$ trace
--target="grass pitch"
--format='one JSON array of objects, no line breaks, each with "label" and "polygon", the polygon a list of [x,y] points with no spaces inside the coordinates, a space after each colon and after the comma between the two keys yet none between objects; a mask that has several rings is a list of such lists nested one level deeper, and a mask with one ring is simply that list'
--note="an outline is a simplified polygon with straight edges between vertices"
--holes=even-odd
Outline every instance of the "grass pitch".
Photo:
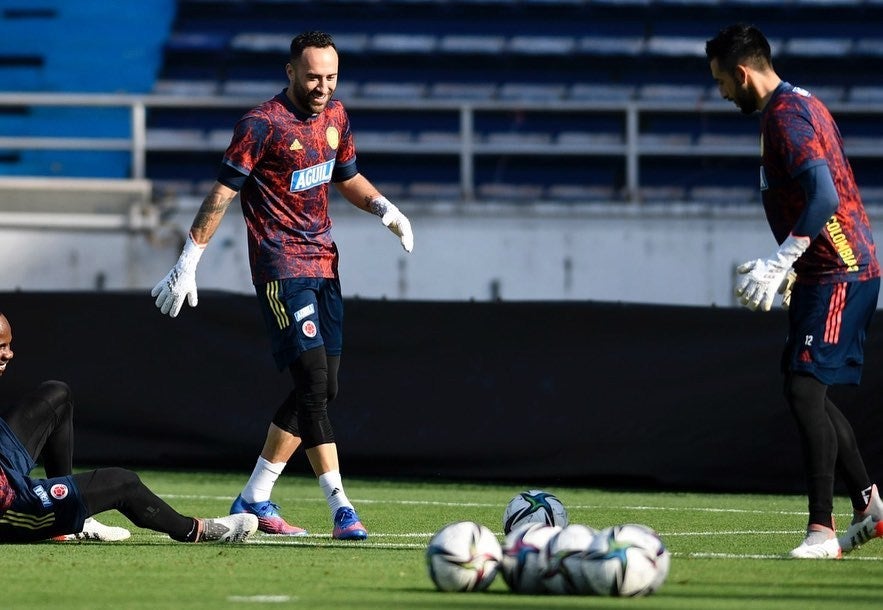
[{"label": "grass pitch", "polygon": [[[582,608],[741,609],[879,608],[883,598],[883,540],[875,540],[840,561],[798,561],[783,559],[786,552],[800,542],[805,524],[805,497],[796,496],[621,492],[547,485],[490,485],[345,479],[346,488],[371,536],[364,542],[341,542],[330,539],[330,515],[314,478],[284,475],[273,494],[288,519],[310,530],[309,538],[284,538],[259,535],[243,545],[184,545],[151,531],[134,529],[118,512],[108,512],[99,517],[105,523],[133,528],[133,538],[119,543],[75,542],[1,546],[0,553],[3,589],[0,604],[5,610],[59,606],[69,609],[246,608],[439,608]],[[436,591],[427,574],[424,552],[429,538],[447,522],[472,519],[501,534],[503,509],[514,494],[529,487],[541,487],[556,494],[568,509],[570,521],[599,528],[618,523],[642,523],[656,528],[672,553],[671,572],[661,590],[650,598],[628,598],[528,596],[510,593],[500,575],[487,591],[479,593],[443,593]],[[247,477],[241,474],[141,471],[144,482],[181,512],[199,516],[223,516]],[[845,527],[852,513],[847,498],[836,498],[837,521]]]}]

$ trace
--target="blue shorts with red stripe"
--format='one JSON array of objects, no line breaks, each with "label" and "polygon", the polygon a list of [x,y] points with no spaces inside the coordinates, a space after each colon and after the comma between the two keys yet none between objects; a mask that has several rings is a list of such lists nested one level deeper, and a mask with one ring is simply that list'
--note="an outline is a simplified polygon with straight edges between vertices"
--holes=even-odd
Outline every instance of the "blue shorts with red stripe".
[{"label": "blue shorts with red stripe", "polygon": [[872,317],[876,309],[880,284],[879,278],[864,281],[818,285],[794,284],[789,311],[789,334],[782,360],[783,371],[810,374],[826,385],[845,384],[858,384],[861,378],[864,355],[864,344]]},{"label": "blue shorts with red stripe", "polygon": [[339,280],[335,278],[290,278],[292,279],[275,280],[263,285],[255,286],[265,323],[271,339],[273,355],[279,370],[283,370],[296,360],[304,351],[323,346],[328,356],[340,356],[342,348],[343,304]]}]

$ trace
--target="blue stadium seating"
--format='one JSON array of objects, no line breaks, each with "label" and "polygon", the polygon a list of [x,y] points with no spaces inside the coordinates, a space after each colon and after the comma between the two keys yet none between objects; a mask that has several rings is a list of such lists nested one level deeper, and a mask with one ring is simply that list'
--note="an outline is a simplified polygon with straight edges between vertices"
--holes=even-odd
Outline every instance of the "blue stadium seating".
[{"label": "blue stadium seating", "polygon": [[[0,86],[4,91],[98,93],[151,91],[163,59],[162,48],[169,36],[176,0],[143,0],[137,3],[114,3],[112,11],[104,0],[79,0],[73,3],[62,0],[4,0],[0,14]],[[124,109],[47,108],[11,112],[21,136],[129,137],[131,119]],[[0,174],[127,177],[131,162],[127,152],[26,150],[11,152],[0,157]]]},{"label": "blue stadium seating", "polygon": [[[343,61],[337,96],[344,100],[450,100],[523,103],[622,102],[681,105],[685,111],[641,114],[641,140],[652,152],[639,163],[645,200],[677,195],[715,202],[741,196],[757,159],[721,154],[729,150],[751,150],[754,124],[718,98],[704,56],[704,41],[722,26],[735,21],[757,22],[772,40],[777,70],[787,79],[811,89],[829,104],[862,108],[883,107],[883,2],[876,0],[384,0],[149,0],[159,19],[144,19],[143,4],[118,3],[112,12],[102,0],[82,0],[74,16],[69,2],[47,0],[34,10],[26,0],[6,0],[23,7],[2,17],[15,23],[56,21],[68,30],[94,21],[99,12],[105,20],[139,19],[137,28],[118,26],[142,49],[134,62],[125,36],[108,27],[106,41],[119,46],[110,55],[129,59],[124,70],[96,62],[96,37],[76,39],[86,53],[60,53],[75,48],[69,31],[50,46],[38,45],[51,35],[29,36],[16,29],[0,43],[0,57],[15,57],[0,62],[0,77],[15,77],[13,90],[44,90],[50,79],[41,72],[45,66],[65,72],[51,86],[83,85],[188,96],[270,97],[285,85],[283,67],[291,36],[304,29],[323,29],[333,33]],[[597,197],[600,193],[622,196],[626,186],[621,151],[626,139],[623,115],[530,111],[476,113],[476,191],[495,197]],[[457,152],[458,116],[430,112],[388,113],[358,109],[350,112],[361,150],[360,165],[371,178],[399,192],[428,199],[459,191],[457,154],[427,154],[430,146]],[[220,150],[241,110],[222,109],[183,113],[155,108],[149,115],[148,177],[192,186],[215,176]],[[878,159],[883,130],[875,115],[853,112],[838,116],[844,136],[860,153],[852,165],[862,169],[870,193],[883,183],[870,169]],[[73,68],[81,60],[107,78],[104,86]],[[726,104],[732,113],[711,115],[691,111],[698,105]],[[414,156],[384,150],[384,143],[414,147]],[[0,115],[0,127],[17,125],[18,115]],[[540,156],[525,153],[540,149],[556,154]],[[0,171],[9,165],[0,154]],[[583,146],[586,156],[573,155]]]}]

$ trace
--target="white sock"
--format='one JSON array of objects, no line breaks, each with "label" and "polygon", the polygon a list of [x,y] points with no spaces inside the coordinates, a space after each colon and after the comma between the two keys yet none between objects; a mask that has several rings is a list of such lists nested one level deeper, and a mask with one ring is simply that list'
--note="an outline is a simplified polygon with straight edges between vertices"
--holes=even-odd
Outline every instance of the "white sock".
[{"label": "white sock", "polygon": [[275,483],[285,468],[287,462],[273,463],[259,456],[253,471],[241,494],[244,501],[248,503],[254,503],[263,502],[269,500]]},{"label": "white sock", "polygon": [[343,487],[340,473],[336,469],[323,474],[318,477],[320,487],[324,493],[331,512],[332,520],[338,509],[345,506],[352,507],[352,505],[345,493]]}]

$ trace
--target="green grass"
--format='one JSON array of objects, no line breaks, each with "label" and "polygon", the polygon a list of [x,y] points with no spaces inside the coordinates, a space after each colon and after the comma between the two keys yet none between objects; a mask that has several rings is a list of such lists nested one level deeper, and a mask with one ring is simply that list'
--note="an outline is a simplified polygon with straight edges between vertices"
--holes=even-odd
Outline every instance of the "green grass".
[{"label": "green grass", "polygon": [[[661,591],[647,598],[623,599],[574,596],[527,596],[510,593],[500,577],[483,593],[443,593],[435,591],[426,571],[424,552],[430,536],[451,521],[474,520],[500,533],[503,508],[520,487],[512,486],[346,479],[347,489],[371,535],[365,543],[331,541],[329,511],[313,478],[284,475],[273,496],[293,522],[308,528],[312,535],[298,540],[257,535],[250,543],[239,545],[184,545],[151,531],[134,529],[131,540],[117,543],[47,543],[0,546],[1,608],[11,609],[61,606],[67,609],[140,608],[418,608],[589,608],[738,609],[879,608],[883,595],[883,541],[874,541],[840,561],[785,561],[782,556],[800,541],[805,523],[805,498],[800,496],[645,493],[548,486],[567,506],[571,522],[599,527],[635,521],[656,528],[672,553],[671,572]],[[246,478],[243,474],[142,472],[144,482],[181,512],[199,516],[222,516]],[[846,498],[836,498],[837,519],[847,524],[851,512]],[[129,524],[119,513],[108,512],[100,520],[113,525]]]}]

